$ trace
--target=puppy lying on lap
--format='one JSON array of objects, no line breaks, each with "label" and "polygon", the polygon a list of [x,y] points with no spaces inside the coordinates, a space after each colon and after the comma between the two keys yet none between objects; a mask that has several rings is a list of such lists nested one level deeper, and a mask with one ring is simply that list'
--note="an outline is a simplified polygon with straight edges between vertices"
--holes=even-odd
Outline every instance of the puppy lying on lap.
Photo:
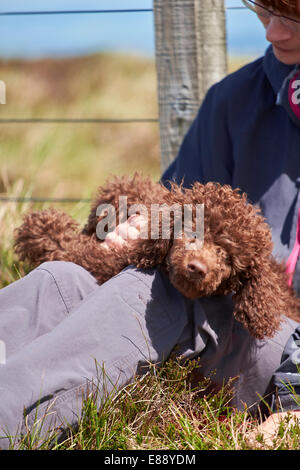
[{"label": "puppy lying on lap", "polygon": [[[194,299],[205,296],[233,294],[235,317],[257,338],[272,337],[279,328],[283,314],[300,322],[299,302],[292,289],[288,287],[284,264],[277,263],[272,254],[273,245],[270,230],[259,210],[249,203],[246,196],[228,186],[212,183],[203,184],[197,183],[188,189],[174,183],[170,183],[170,190],[136,173],[132,178],[126,177],[116,177],[100,188],[91,208],[90,216],[82,231],[77,222],[65,213],[52,209],[26,214],[22,225],[15,231],[15,249],[21,260],[28,261],[33,268],[45,261],[59,260],[70,261],[80,265],[94,275],[100,285],[131,264],[144,269],[156,267],[165,271],[173,285],[187,298]],[[109,223],[109,208],[115,219],[112,227],[116,229],[103,235],[103,227]],[[191,217],[188,231],[183,230],[188,207]],[[126,208],[134,209],[136,215],[128,218],[128,212],[123,210],[126,197]],[[201,237],[197,236],[197,216],[201,213],[200,229]],[[166,237],[165,228],[168,221],[170,229]],[[171,206],[178,209],[174,212],[170,211]]]}]

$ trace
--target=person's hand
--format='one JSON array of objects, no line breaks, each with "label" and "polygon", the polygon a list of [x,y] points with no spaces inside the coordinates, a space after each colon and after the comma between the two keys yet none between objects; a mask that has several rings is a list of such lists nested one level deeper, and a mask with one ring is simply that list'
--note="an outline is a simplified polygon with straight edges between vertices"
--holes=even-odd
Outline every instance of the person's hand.
[{"label": "person's hand", "polygon": [[139,238],[141,230],[145,225],[146,221],[144,217],[140,215],[133,215],[128,218],[126,222],[118,225],[114,231],[108,233],[102,245],[109,249],[110,247],[117,248],[122,248],[132,240]]},{"label": "person's hand", "polygon": [[289,429],[290,427],[300,423],[300,412],[290,411],[286,412],[275,413],[270,416],[251,433],[249,440],[251,444],[258,444],[259,442],[263,443],[268,446],[272,446],[274,440],[278,435],[280,429],[280,425],[283,424],[285,430]]}]

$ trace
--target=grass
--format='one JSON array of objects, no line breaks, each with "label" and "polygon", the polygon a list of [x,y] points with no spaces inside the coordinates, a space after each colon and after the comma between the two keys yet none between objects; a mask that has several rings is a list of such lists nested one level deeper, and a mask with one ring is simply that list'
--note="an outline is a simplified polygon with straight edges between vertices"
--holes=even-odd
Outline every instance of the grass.
[{"label": "grass", "polygon": [[248,411],[238,411],[230,406],[231,393],[228,385],[215,394],[205,393],[209,385],[209,379],[204,379],[193,389],[191,377],[200,365],[195,360],[185,364],[171,360],[158,370],[154,367],[144,376],[139,378],[116,394],[111,394],[99,409],[94,394],[85,398],[81,419],[76,430],[69,427],[66,437],[58,442],[55,435],[51,434],[46,438],[41,439],[37,427],[25,434],[21,442],[17,444],[12,442],[12,448],[25,450],[104,450],[109,451],[148,450],[192,451],[207,450],[298,450],[300,439],[300,425],[288,427],[288,420],[282,424],[272,443],[266,444],[262,436],[253,437],[253,432],[259,423],[258,419],[252,417]]},{"label": "grass", "polygon": [[[257,441],[250,440],[251,433],[258,423],[247,411],[239,412],[230,406],[230,391],[225,388],[215,395],[205,394],[207,381],[200,382],[193,390],[191,376],[198,366],[196,362],[186,364],[170,361],[159,370],[153,369],[141,379],[137,379],[117,394],[110,396],[100,410],[92,397],[87,397],[78,429],[70,431],[64,442],[58,443],[49,438],[41,442],[39,436],[29,430],[20,444],[12,444],[12,448],[31,449],[86,449],[129,450],[133,449],[204,450],[241,450],[270,448],[259,437]],[[159,146],[159,133],[157,124],[77,124],[36,124],[8,125],[0,124],[0,193],[4,196],[27,196],[89,198],[110,174],[133,173],[137,168],[157,180],[160,175]],[[18,61],[0,61],[0,79],[7,83],[7,104],[0,107],[0,118],[49,117],[74,118],[99,117],[106,118],[157,117],[156,80],[155,67],[153,61],[118,55],[96,55],[62,60]],[[49,204],[32,204],[28,202],[2,202],[0,206],[0,287],[4,287],[28,272],[29,267],[18,261],[13,250],[13,230],[21,223],[22,215],[31,208],[46,208]],[[289,428],[283,424],[277,437],[272,444],[271,449],[298,449],[300,440],[300,427]],[[84,203],[56,205],[68,212],[83,224],[89,212],[89,205]],[[230,61],[230,71],[239,67],[246,59]]]}]

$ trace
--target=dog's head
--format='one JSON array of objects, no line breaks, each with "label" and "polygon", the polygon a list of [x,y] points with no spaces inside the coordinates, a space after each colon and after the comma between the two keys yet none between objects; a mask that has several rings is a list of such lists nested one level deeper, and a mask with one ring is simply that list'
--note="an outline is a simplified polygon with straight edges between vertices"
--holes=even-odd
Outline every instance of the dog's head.
[{"label": "dog's head", "polygon": [[[235,317],[247,327],[253,336],[260,338],[273,335],[280,325],[280,317],[287,309],[289,293],[283,279],[284,275],[272,258],[273,245],[270,230],[259,210],[248,202],[246,195],[230,187],[212,183],[204,185],[197,183],[189,190],[173,185],[170,192],[168,204],[192,205],[193,211],[192,232],[197,233],[196,206],[203,205],[203,239],[194,238],[182,232],[182,237],[178,237],[175,228],[176,216],[172,218],[172,228],[170,238],[164,238],[161,222],[158,238],[145,241],[142,249],[144,257],[135,260],[135,264],[145,268],[161,265],[167,271],[170,281],[186,298],[195,299],[204,296],[234,294],[235,305],[234,310]],[[184,226],[184,211],[182,210],[182,221]]]},{"label": "dog's head", "polygon": [[232,267],[230,257],[225,249],[220,246],[216,245],[212,239],[203,242],[195,238],[189,238],[184,236],[180,239],[175,239],[164,261],[170,280],[176,288],[188,298],[193,299],[199,298],[204,296],[219,295],[228,292],[229,281],[232,276]]}]

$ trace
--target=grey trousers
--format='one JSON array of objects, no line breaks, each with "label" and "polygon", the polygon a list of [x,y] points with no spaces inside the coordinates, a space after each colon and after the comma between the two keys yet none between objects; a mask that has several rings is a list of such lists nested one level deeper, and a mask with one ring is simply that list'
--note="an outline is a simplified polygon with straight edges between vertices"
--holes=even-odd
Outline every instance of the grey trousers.
[{"label": "grey trousers", "polygon": [[233,318],[231,298],[227,297],[207,298],[191,302],[185,299],[159,270],[142,271],[130,266],[102,286],[98,286],[94,278],[82,268],[72,263],[60,262],[46,262],[26,276],[0,291],[0,340],[2,355],[0,367],[0,448],[8,448],[10,444],[9,436],[21,435],[36,422],[40,424],[40,437],[50,429],[63,429],[78,422],[85,393],[96,385],[100,397],[114,389],[119,389],[132,380],[135,374],[145,374],[151,362],[159,364],[170,356],[173,351],[184,358],[192,358],[200,355],[203,376],[214,372],[213,381],[221,384],[236,375],[234,404],[240,409],[254,405],[267,391],[273,374],[280,363],[283,348],[297,325],[290,320],[286,320],[280,332],[271,340],[261,341],[253,339],[243,327]]}]

